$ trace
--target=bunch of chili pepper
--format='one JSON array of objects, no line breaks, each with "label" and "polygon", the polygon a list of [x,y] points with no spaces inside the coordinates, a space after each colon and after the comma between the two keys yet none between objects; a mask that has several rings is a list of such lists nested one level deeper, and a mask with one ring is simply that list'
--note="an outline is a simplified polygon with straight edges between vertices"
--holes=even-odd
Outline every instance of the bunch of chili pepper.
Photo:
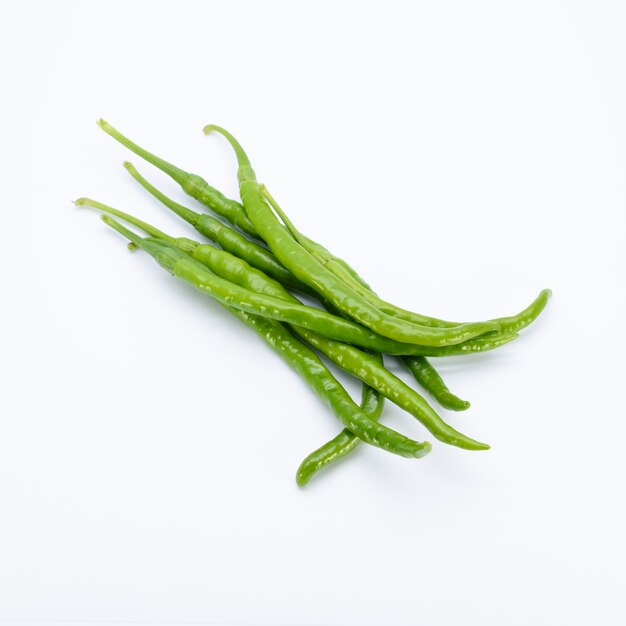
[{"label": "bunch of chili pepper", "polygon": [[[467,409],[470,404],[452,393],[427,358],[489,351],[516,339],[519,331],[534,321],[546,305],[552,292],[544,289],[532,303],[517,315],[472,323],[451,322],[409,311],[382,300],[349,264],[298,231],[266,188],[258,183],[248,157],[238,141],[226,129],[210,124],[203,131],[221,133],[228,141],[236,154],[241,202],[227,198],[198,175],[191,174],[144,150],[101,119],[97,124],[112,137],[179,183],[183,190],[223,219],[194,211],[170,199],[142,177],[132,164],[124,162],[126,169],[141,186],[217,246],[183,237],[172,237],[136,217],[85,197],[75,203],[101,209],[103,221],[128,239],[129,245],[147,252],[167,271],[210,296],[250,327],[311,386],[343,424],[344,431],[305,458],[295,474],[298,485],[304,486],[317,471],[349,453],[361,441],[407,458],[421,458],[431,451],[431,443],[415,441],[379,423],[385,397],[415,417],[440,441],[469,450],[485,450],[490,447],[463,434],[448,425],[416,390],[409,386],[384,366],[383,355],[397,355],[419,384],[445,408],[458,411]],[[319,354],[363,382],[362,401],[358,406],[320,358]],[[315,297],[321,307],[302,304],[293,292]],[[111,216],[117,217],[144,233],[145,237],[125,227]]]}]

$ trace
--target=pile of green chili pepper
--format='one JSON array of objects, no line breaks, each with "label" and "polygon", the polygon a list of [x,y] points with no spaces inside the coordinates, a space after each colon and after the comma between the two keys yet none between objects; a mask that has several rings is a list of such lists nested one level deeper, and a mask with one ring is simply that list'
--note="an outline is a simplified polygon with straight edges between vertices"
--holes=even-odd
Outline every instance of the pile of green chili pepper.
[{"label": "pile of green chili pepper", "polygon": [[[510,342],[543,311],[552,292],[544,289],[532,303],[517,315],[472,323],[451,322],[405,310],[381,299],[349,264],[298,231],[264,185],[258,183],[248,157],[238,141],[226,129],[210,124],[203,131],[220,133],[230,143],[237,159],[241,202],[227,198],[198,175],[191,174],[151,154],[121,134],[102,119],[97,124],[112,137],[179,183],[184,191],[220,217],[197,212],[174,201],[153,186],[127,161],[123,166],[141,186],[215,245],[182,237],[173,237],[129,214],[93,200],[81,197],[75,204],[100,209],[104,222],[128,239],[129,247],[142,249],[169,272],[210,296],[250,327],[300,375],[325,402],[345,427],[336,437],[307,456],[297,470],[296,482],[303,487],[317,471],[349,453],[361,441],[407,458],[421,458],[431,451],[431,443],[415,441],[379,423],[385,397],[412,415],[440,441],[469,450],[485,450],[490,447],[463,434],[448,425],[417,391],[384,367],[383,355],[396,355],[420,385],[444,408],[457,411],[468,409],[470,404],[452,393],[427,358],[488,351]],[[320,355],[363,382],[362,399],[358,406],[321,359]],[[296,292],[316,299],[320,306],[305,305],[296,297]],[[121,224],[114,216],[142,232],[143,236]]]}]

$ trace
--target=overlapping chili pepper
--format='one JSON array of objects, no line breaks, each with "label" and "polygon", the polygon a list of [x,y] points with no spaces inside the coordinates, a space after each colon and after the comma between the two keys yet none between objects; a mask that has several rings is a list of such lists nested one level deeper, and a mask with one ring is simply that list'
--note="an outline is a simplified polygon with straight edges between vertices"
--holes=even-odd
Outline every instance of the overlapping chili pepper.
[{"label": "overlapping chili pepper", "polygon": [[[209,295],[249,326],[277,352],[312,387],[344,425],[343,432],[304,459],[295,477],[301,487],[318,471],[349,452],[361,441],[404,457],[421,458],[431,450],[431,443],[415,441],[379,423],[385,397],[415,417],[440,441],[469,450],[484,450],[490,447],[463,434],[448,425],[417,391],[404,382],[384,366],[383,355],[397,355],[421,386],[445,408],[458,411],[467,409],[470,403],[455,396],[426,357],[458,355],[491,350],[515,339],[544,309],[551,294],[545,289],[526,309],[514,316],[470,323],[455,323],[408,311],[379,298],[350,265],[298,231],[267,189],[258,183],[248,157],[236,139],[226,129],[213,125],[205,127],[205,133],[217,131],[229,141],[237,158],[241,203],[227,198],[198,175],[188,173],[144,150],[101,119],[100,128],[178,182],[183,190],[229,223],[230,227],[211,215],[196,212],[172,200],[144,179],[128,161],[123,165],[141,186],[220,248],[183,237],[175,239],[136,217],[85,197],[76,201],[77,205],[91,206],[104,212],[103,220],[129,240],[131,246],[144,250],[169,272]],[[357,405],[317,354],[364,382],[361,406]],[[302,304],[292,291],[315,297],[324,308]],[[146,233],[143,237],[121,225],[111,214]]]}]

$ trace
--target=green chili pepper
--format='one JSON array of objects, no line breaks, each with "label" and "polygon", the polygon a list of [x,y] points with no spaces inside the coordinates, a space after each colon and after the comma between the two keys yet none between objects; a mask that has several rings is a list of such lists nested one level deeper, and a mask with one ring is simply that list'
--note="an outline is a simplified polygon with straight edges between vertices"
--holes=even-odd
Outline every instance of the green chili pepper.
[{"label": "green chili pepper", "polygon": [[268,245],[278,260],[300,280],[308,285],[345,314],[382,336],[408,343],[432,346],[454,345],[486,333],[500,329],[496,323],[482,322],[461,325],[451,328],[433,328],[422,326],[384,314],[324,267],[320,262],[292,237],[288,230],[278,220],[266,202],[246,154],[235,138],[227,131],[219,126],[209,125],[204,128],[205,133],[216,131],[223,135],[233,147],[238,161],[238,177],[242,202],[246,212],[256,231]]},{"label": "green chili pepper", "polygon": [[[405,365],[414,376],[419,384],[427,391],[446,409],[460,411],[468,409],[470,405],[469,401],[463,400],[451,392],[436,369],[424,357],[416,356],[406,356],[399,359]],[[336,266],[340,267],[341,271],[335,272],[337,276],[342,277],[352,283],[358,288],[362,288],[376,298],[375,294],[363,279],[345,262],[334,256],[330,252],[324,251]],[[444,324],[450,326],[455,324],[424,316],[419,316],[428,325]],[[308,466],[306,463],[304,473]],[[411,315],[418,316],[418,314]]]},{"label": "green chili pepper", "polygon": [[[219,215],[253,236],[259,236],[254,227],[246,215],[244,207],[238,202],[226,197],[196,174],[190,174],[142,148],[123,135],[102,119],[97,122],[101,129],[135,153],[160,169],[181,185],[183,190]],[[458,350],[435,350],[421,352],[425,356],[448,356],[490,350],[509,342],[516,338],[515,331],[509,330],[500,330],[503,336],[496,339],[495,334],[464,342],[463,348]],[[186,212],[179,212],[181,217],[191,223],[203,234],[213,240],[211,233],[211,221],[221,223],[210,216],[196,213],[179,205]],[[365,288],[371,290],[365,281],[343,260],[333,255],[320,244],[305,237],[306,242],[320,253],[325,255],[343,269]],[[447,327],[459,326],[458,322],[451,322],[406,311],[422,321],[423,325]],[[526,311],[538,304],[534,317],[540,313],[549,297],[550,291],[545,289]],[[283,280],[276,276],[283,284],[288,284],[288,280],[296,280],[293,276],[289,279]],[[525,326],[535,318],[527,315]],[[205,217],[207,226],[205,232],[201,230]],[[269,274],[273,275],[269,268],[259,267]],[[511,322],[517,315],[510,318],[499,318]],[[231,249],[233,253],[241,256],[236,249]],[[226,250],[228,243],[224,245],[217,241]],[[194,224],[194,219],[199,220],[198,225]],[[396,312],[403,310],[395,307]],[[132,175],[132,169],[128,168]],[[257,247],[262,250],[262,246]]]},{"label": "green chili pepper", "polygon": [[[296,474],[296,483],[301,487],[305,486],[313,475],[328,465],[347,455],[362,441],[345,427],[338,435],[309,455],[300,465]],[[372,418],[377,420],[382,412],[384,397],[370,387],[364,384],[361,403],[362,410]],[[382,365],[382,355],[373,352],[373,354]]]},{"label": "green chili pepper", "polygon": [[[358,349],[324,337],[296,326],[292,328],[311,345],[340,367],[369,385],[415,417],[428,428],[430,432],[443,442],[470,450],[480,450],[489,449],[488,445],[476,441],[460,433],[445,423],[420,395],[386,369],[378,360]],[[252,268],[244,261],[220,251],[216,251],[209,246],[199,246],[195,251],[194,258],[205,264],[215,273],[244,287],[262,294],[296,302],[296,298],[290,294],[278,283]],[[357,443],[351,433],[345,432],[320,450],[316,451],[313,458],[298,472],[299,480],[306,482],[304,476],[311,476],[313,472],[335,459],[348,453]],[[435,385],[427,385],[435,388],[434,394],[449,404],[454,400],[464,404],[463,408],[467,408],[470,404],[459,399],[448,391],[440,377],[438,378],[441,389],[437,389]],[[441,396],[444,388],[447,392],[446,398]],[[430,371],[436,373],[431,366]]]},{"label": "green chili pepper", "polygon": [[219,245],[225,250],[245,260],[253,266],[258,268],[288,287],[315,297],[315,292],[309,287],[297,279],[285,268],[279,262],[271,252],[262,246],[252,241],[208,214],[200,214],[172,200],[156,188],[143,177],[130,162],[124,162],[124,166],[134,179],[165,206],[189,223],[199,232]]},{"label": "green chili pepper", "polygon": [[[384,301],[378,297],[375,293],[361,284],[343,267],[337,263],[336,259],[331,259],[326,265],[340,278],[383,312],[405,320],[431,327],[450,328],[458,327],[459,323],[447,321],[406,310]],[[534,321],[544,309],[551,295],[551,289],[543,289],[527,308],[513,316],[497,318],[488,321],[499,324],[501,333],[517,332]]]},{"label": "green chili pepper", "polygon": [[551,289],[543,289],[535,299],[528,307],[517,314],[512,316],[497,318],[493,320],[499,324],[502,332],[506,333],[517,332],[527,326],[535,320],[545,308],[552,294]]},{"label": "green chili pepper", "polygon": [[[415,417],[436,437],[446,443],[467,449],[476,450],[488,449],[488,445],[476,441],[460,433],[445,423],[420,395],[381,365],[375,358],[356,348],[327,338],[294,325],[293,330],[338,366],[369,385]],[[221,277],[260,294],[296,303],[300,302],[279,284],[240,259],[211,247],[200,245],[192,253],[195,258]]]},{"label": "green chili pepper", "polygon": [[[376,352],[391,354],[436,355],[447,355],[495,348],[498,342],[485,343],[486,336],[480,343],[471,342],[440,348],[432,348],[399,342],[383,337],[351,321],[315,308],[253,293],[218,277],[204,266],[170,243],[161,242],[161,246],[169,249],[169,254],[162,254],[157,260],[161,257],[169,262],[162,266],[177,277],[190,283],[199,290],[226,304],[249,312],[310,329],[330,338],[360,346]],[[81,199],[82,203],[87,204],[87,199]],[[511,336],[505,339],[509,341],[515,337]]]},{"label": "green chili pepper", "polygon": [[[184,219],[199,231],[226,250],[248,262],[252,266],[264,272],[287,286],[310,295],[315,295],[309,288],[298,281],[275,258],[268,250],[251,241],[209,215],[199,214],[176,202],[157,189],[142,176],[131,163],[125,161],[124,165],[135,180],[162,203]],[[460,399],[450,392],[432,365],[425,362],[424,357],[412,357],[416,360],[411,366],[422,375],[416,376],[419,383],[445,407],[454,410],[463,410],[469,407],[469,402]],[[365,281],[344,261],[334,256],[322,246],[309,240],[309,245],[316,246],[327,258],[331,258],[338,264],[361,286],[371,290]],[[411,370],[410,356],[401,360]],[[160,236],[148,230],[143,226],[135,222],[143,230],[154,236]],[[329,303],[325,304],[333,314],[339,314]],[[271,201],[276,201],[266,192]],[[121,217],[120,213],[113,213]],[[427,320],[435,319],[423,317]]]},{"label": "green chili pepper", "polygon": [[[402,309],[379,298],[368,285],[346,262],[339,259],[323,247],[302,235],[289,220],[273,197],[265,187],[261,186],[262,194],[283,220],[291,234],[322,263],[347,285],[352,288],[380,310],[401,319],[434,327],[456,327],[458,323],[430,317]],[[446,408],[459,411],[469,408],[470,404],[451,393],[436,370],[424,357],[408,356],[401,359],[422,386],[428,391]],[[517,315],[489,320],[499,324],[501,333],[505,334],[518,331],[534,321],[545,307],[551,294],[550,289],[544,289],[529,306]]]},{"label": "green chili pepper", "polygon": [[[366,415],[352,400],[349,395],[310,349],[296,339],[280,324],[249,312],[230,307],[228,301],[220,302],[261,335],[267,343],[287,361],[306,381],[327,404],[348,429],[366,443],[407,458],[421,458],[429,452],[432,446],[427,442],[417,442],[378,423]],[[103,221],[153,257],[161,265],[176,275],[177,268],[185,254],[169,243],[155,239],[145,239],[130,231],[107,215],[101,215]],[[189,262],[197,263],[190,258]]]},{"label": "green chili pepper", "polygon": [[423,357],[401,357],[401,359],[414,376],[419,384],[425,389],[445,408],[456,411],[462,411],[470,408],[470,402],[461,399],[450,391],[439,374],[431,364]]},{"label": "green chili pepper", "polygon": [[[174,238],[135,217],[93,200],[83,198],[76,201],[76,205],[88,205],[119,217],[140,228],[150,235],[177,245],[180,249],[193,255],[199,260],[207,263],[209,268],[221,272],[222,277],[237,281],[242,285],[264,290],[269,295],[295,300],[282,286],[261,276],[255,277],[253,272],[237,259],[227,265],[225,276],[223,263],[218,265],[214,259],[225,255],[214,254],[209,250],[203,253],[202,245],[187,238]],[[334,460],[349,453],[359,440],[346,430],[311,455],[303,463],[298,473],[299,479],[302,485],[317,471]],[[421,363],[420,375],[411,367],[418,380],[444,407],[456,410],[461,410],[469,407],[469,403],[451,394],[432,366],[420,357],[406,357],[402,360],[415,359],[418,363],[422,361],[426,363],[426,367]],[[368,409],[370,399],[378,414],[382,407],[383,395],[372,389],[364,382],[362,407]],[[327,347],[332,353],[332,346]],[[377,360],[381,363],[380,354]],[[339,353],[336,358],[342,358]],[[321,351],[329,356],[328,352]]]},{"label": "green chili pepper", "polygon": [[[285,223],[288,230],[296,240],[322,264],[346,285],[360,295],[371,304],[384,313],[403,320],[417,324],[434,328],[454,328],[463,324],[449,321],[424,315],[398,307],[379,298],[371,288],[356,272],[349,264],[335,256],[322,246],[302,235],[285,214],[264,185],[260,185],[261,193]],[[514,316],[492,319],[488,321],[499,325],[500,333],[516,332],[531,323],[544,309],[551,294],[550,289],[544,289],[526,309]]]},{"label": "green chili pepper", "polygon": [[[219,215],[253,236],[259,236],[246,215],[244,207],[238,202],[226,197],[196,174],[190,174],[142,148],[123,135],[101,118],[97,124],[107,133],[132,151],[160,169],[180,184],[183,190]],[[493,334],[463,343],[463,347],[458,350],[423,350],[420,354],[427,356],[447,356],[489,350],[509,342],[517,336],[511,331],[502,332],[503,337],[496,339]],[[179,204],[181,210],[178,214],[195,227],[203,234],[214,241],[211,229],[219,222],[210,216],[196,213]],[[344,261],[328,252],[323,246],[305,237],[309,245],[326,254],[364,287],[368,288],[367,283]],[[422,319],[424,325],[448,327],[459,326],[457,323],[412,313]],[[218,242],[225,250],[230,245],[237,246],[244,237],[232,244]],[[297,280],[290,274],[291,278],[285,279],[275,276],[285,284],[289,284],[289,280]],[[267,266],[259,268],[273,276],[271,269]],[[239,234],[229,229],[224,236],[231,238],[231,233]],[[231,251],[240,257],[240,253],[233,247]],[[299,291],[305,292],[301,286],[293,286]],[[175,210],[172,204],[168,207]],[[258,250],[264,250],[261,245]],[[132,175],[133,170],[128,168]]]},{"label": "green chili pepper", "polygon": [[[435,437],[448,444],[471,450],[480,450],[489,449],[488,445],[476,441],[460,433],[444,422],[441,418],[428,404],[423,397],[390,372],[375,358],[365,352],[298,327],[294,326],[294,331],[337,365],[376,390],[418,419]],[[89,203],[97,208],[119,216],[149,233],[175,245],[181,245],[197,260],[218,276],[260,295],[300,304],[298,300],[276,281],[270,278],[241,259],[207,244],[198,244],[189,251],[189,240],[183,239],[182,244],[177,244],[177,240],[134,217],[93,201],[83,200],[83,204]]]},{"label": "green chili pepper", "polygon": [[[461,399],[450,392],[439,374],[435,369],[423,356],[405,356],[400,359],[412,373],[420,385],[436,398],[439,403],[447,409],[459,411],[469,408],[470,402]],[[544,309],[551,295],[551,290],[545,288],[527,308],[514,316],[498,318],[494,320],[500,324],[501,332],[505,334],[517,332],[532,323]]]},{"label": "green chili pepper", "polygon": [[155,166],[168,175],[180,185],[184,192],[207,206],[214,207],[214,211],[249,234],[256,236],[256,232],[240,204],[223,196],[219,191],[212,187],[198,175],[189,173],[175,166],[145,150],[120,133],[104,120],[100,119],[97,123],[99,127],[123,145]]},{"label": "green chili pepper", "polygon": [[[345,425],[342,433],[307,457],[300,466],[295,480],[303,486],[315,472],[349,452],[361,440],[405,457],[419,458],[430,451],[429,442],[419,443],[377,423],[386,396],[416,417],[440,440],[467,449],[482,450],[490,447],[463,435],[444,422],[422,397],[384,367],[381,352],[398,355],[421,385],[447,408],[463,411],[470,404],[451,393],[435,369],[424,357],[456,355],[489,350],[515,339],[518,331],[534,321],[546,305],[552,292],[544,289],[526,309],[513,316],[462,324],[422,315],[382,300],[350,265],[298,231],[268,191],[258,183],[246,153],[234,137],[221,127],[209,125],[203,130],[220,132],[230,143],[237,157],[240,192],[243,205],[224,196],[200,177],[187,172],[151,154],[101,120],[97,122],[103,130],[177,181],[184,190],[241,230],[270,246],[268,250],[210,216],[199,214],[167,198],[146,181],[128,161],[124,165],[135,179],[161,202],[221,246],[223,251],[185,237],[175,238],[134,217],[97,202],[82,198],[75,203],[89,205],[125,219],[151,236],[142,238],[105,215],[103,221],[129,239],[129,247],[138,247],[149,253],[162,267],[206,293],[256,331],[278,353],[312,386]],[[360,409],[310,348],[295,338],[281,322],[291,325],[293,331],[344,370],[361,379],[364,384]],[[318,298],[329,312],[302,305],[283,285]]]},{"label": "green chili pepper", "polygon": [[271,348],[281,356],[308,384],[346,427],[346,431],[358,442],[362,441],[407,458],[421,458],[432,450],[429,442],[416,442],[376,422],[383,406],[382,400],[365,385],[361,407],[356,405],[345,390],[310,348],[295,338],[278,322],[271,320],[236,309],[227,307],[229,311],[257,332]]},{"label": "green chili pepper", "polygon": [[[81,198],[75,201],[76,206],[90,206],[118,217],[138,227],[149,235],[172,243],[182,250],[191,253],[202,244],[183,237],[173,238],[151,225],[131,215],[99,202],[86,198]],[[374,420],[378,420],[383,409],[385,396],[363,382],[361,402],[360,406],[364,413]],[[340,446],[343,450],[341,457],[347,453],[361,440],[345,428],[341,435],[336,437],[337,443],[335,447]],[[230,312],[237,315],[243,322],[248,323],[256,317],[231,307],[227,307]],[[271,338],[273,334],[273,326],[268,326],[264,339]],[[382,355],[378,353],[370,353],[382,366]],[[330,452],[327,448],[326,458],[319,467],[328,464],[332,459],[328,458]],[[251,325],[258,332],[259,324]],[[338,453],[335,448],[332,454],[337,457]],[[131,243],[129,245],[136,246]]]},{"label": "green chili pepper", "polygon": [[[212,210],[217,214],[254,237],[260,238],[246,214],[243,206],[238,202],[226,197],[196,174],[189,173],[177,167],[139,146],[101,118],[97,123],[99,127],[123,145],[158,168],[178,183],[185,192]],[[209,216],[206,225],[202,222],[206,216],[194,212],[174,202],[168,198],[168,203],[164,203],[211,240],[215,240],[213,232],[216,226],[216,220]],[[160,192],[154,193],[155,189],[141,177],[130,163],[125,162],[125,166],[134,178],[151,193],[160,199]],[[339,264],[344,264],[347,271],[351,273],[363,283],[354,270],[339,258],[334,257]],[[318,250],[327,252],[325,248],[319,244],[307,239],[311,245],[315,246]],[[238,255],[237,250],[228,250]],[[271,258],[278,262],[272,254]],[[270,271],[266,273],[273,275]]]},{"label": "green chili pepper", "polygon": [[[363,383],[360,407],[371,419],[378,420],[382,412],[384,406],[385,398],[382,394],[365,383]],[[382,367],[383,364],[383,355],[372,351],[369,355],[376,360]]]}]

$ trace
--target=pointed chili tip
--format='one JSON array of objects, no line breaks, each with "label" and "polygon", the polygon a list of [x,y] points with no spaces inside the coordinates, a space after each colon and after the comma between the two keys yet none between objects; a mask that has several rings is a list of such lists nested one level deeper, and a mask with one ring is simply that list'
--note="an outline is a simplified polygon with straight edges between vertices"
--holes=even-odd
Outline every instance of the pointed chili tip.
[{"label": "pointed chili tip", "polygon": [[543,293],[547,296],[545,297],[550,298],[552,295],[552,290],[548,288],[547,288],[543,290]]}]

